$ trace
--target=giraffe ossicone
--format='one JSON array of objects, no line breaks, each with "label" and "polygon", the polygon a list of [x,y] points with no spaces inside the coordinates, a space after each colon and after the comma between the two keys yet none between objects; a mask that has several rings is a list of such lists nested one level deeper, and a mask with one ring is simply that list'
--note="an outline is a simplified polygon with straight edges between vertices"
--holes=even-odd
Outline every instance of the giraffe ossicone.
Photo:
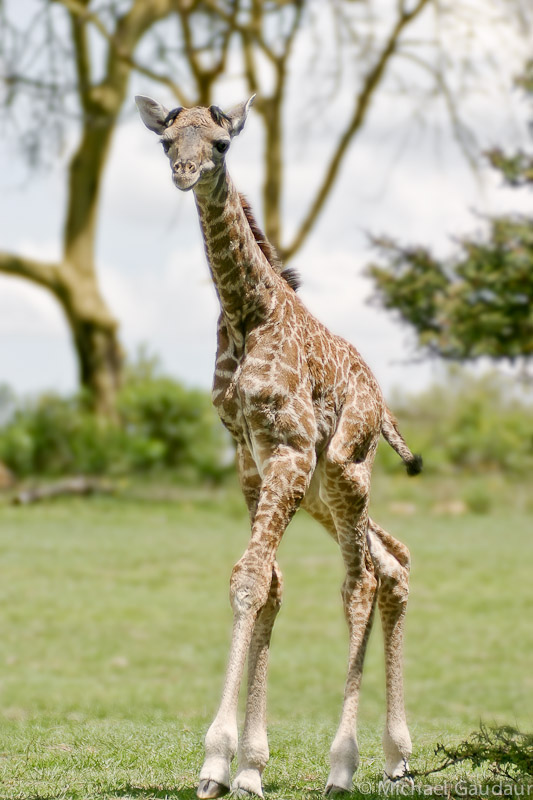
[{"label": "giraffe ossicone", "polygon": [[[364,655],[377,603],[384,633],[387,713],[383,743],[385,755],[384,775],[392,781],[409,780],[407,760],[412,753],[403,700],[402,643],[408,593],[409,551],[368,516],[371,469],[381,434],[399,454],[411,475],[419,472],[423,463],[408,448],[368,366],[353,345],[330,332],[309,312],[296,293],[294,274],[283,267],[226,170],[225,156],[233,138],[242,131],[254,97],[224,113],[217,106],[168,110],[156,101],[142,96],[135,98],[145,126],[159,135],[170,164],[173,181],[180,190],[194,192],[209,268],[221,306],[217,335],[217,353],[212,396],[217,412],[237,443],[240,481],[251,519],[251,537],[245,552],[231,573],[230,592],[234,620],[228,665],[219,709],[205,737],[205,756],[197,792],[199,798],[213,798],[228,793],[263,796],[262,775],[269,756],[266,725],[266,692],[268,653],[273,625],[281,604],[282,578],[275,554],[286,527],[300,505],[321,523],[340,546],[346,572],[342,595],[349,632],[349,666],[340,721],[331,749],[326,794],[350,791],[359,759],[356,722]],[[237,705],[246,659],[248,663],[246,712],[242,737],[238,740]],[[237,754],[237,772],[232,782],[229,767]]]}]

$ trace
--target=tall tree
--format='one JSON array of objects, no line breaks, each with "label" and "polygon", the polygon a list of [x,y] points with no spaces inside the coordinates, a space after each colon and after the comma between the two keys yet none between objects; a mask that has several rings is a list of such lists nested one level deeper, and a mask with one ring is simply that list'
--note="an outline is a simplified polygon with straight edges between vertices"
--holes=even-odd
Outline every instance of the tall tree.
[{"label": "tall tree", "polygon": [[[396,312],[414,331],[419,345],[425,353],[456,361],[465,361],[485,357],[495,360],[507,360],[528,366],[533,358],[533,215],[513,213],[487,219],[488,230],[483,234],[464,237],[459,240],[459,251],[449,259],[439,260],[424,246],[404,246],[385,238],[374,240],[380,255],[380,263],[369,267],[376,284],[376,296],[381,305]],[[508,185],[515,187],[533,187],[533,155],[523,152],[508,155],[496,148],[487,154],[492,166],[499,171]],[[533,61],[518,82],[527,92],[533,104]]]},{"label": "tall tree", "polygon": [[[79,139],[69,163],[62,260],[57,263],[47,263],[12,253],[0,252],[0,271],[28,279],[52,292],[63,309],[69,324],[78,358],[81,385],[87,389],[98,413],[113,417],[115,409],[115,396],[120,377],[122,353],[118,337],[118,324],[100,292],[95,269],[95,241],[98,219],[98,205],[104,170],[107,161],[113,132],[126,96],[134,51],[148,29],[172,10],[172,0],[134,0],[120,13],[117,5],[113,33],[89,10],[89,0],[58,0],[58,10],[49,2],[34,14],[33,28],[25,29],[22,34],[11,25],[4,8],[3,25],[4,54],[6,73],[3,78],[6,89],[4,103],[9,108],[16,90],[25,89],[25,112],[33,122],[25,126],[26,134],[22,146],[36,158],[39,154],[31,144],[39,145],[53,119],[53,112],[59,113],[65,110],[65,96],[75,93],[75,108],[79,113]],[[97,69],[89,38],[91,24],[101,31],[109,45],[104,58],[104,72],[102,78],[94,79]],[[38,74],[44,63],[38,61],[25,69],[23,47],[34,43],[32,36],[39,35],[47,57],[44,66],[49,72]],[[28,103],[36,94],[40,97],[41,105]],[[41,134],[35,131],[41,125]]]},{"label": "tall tree", "polygon": [[[345,0],[171,0],[25,0],[35,13],[22,13],[16,3],[0,0],[0,69],[4,130],[17,136],[24,157],[39,162],[65,130],[66,121],[77,123],[77,142],[69,165],[62,258],[53,264],[0,250],[0,272],[28,279],[51,291],[61,305],[69,323],[80,366],[80,383],[89,390],[96,412],[113,416],[122,360],[116,320],[101,294],[96,277],[95,247],[100,191],[114,131],[127,96],[130,77],[135,72],[160,85],[182,105],[211,104],[217,84],[236,63],[249,91],[258,93],[256,104],[265,132],[263,210],[266,233],[285,259],[291,258],[306,241],[329,197],[349,148],[363,128],[374,100],[391,82],[395,66],[408,62],[424,77],[415,92],[405,92],[406,103],[426,104],[432,96],[445,101],[456,136],[466,151],[470,143],[456,101],[465,86],[452,89],[459,73],[475,83],[474,61],[459,53],[460,70],[455,69],[448,45],[455,22],[475,33],[483,15],[503,9],[522,24],[533,12],[519,0],[486,0],[486,9],[470,15],[470,0],[383,0],[377,4]],[[308,93],[308,109],[317,107],[317,98],[342,83],[348,99],[330,148],[317,167],[319,177],[314,195],[306,199],[300,220],[289,239],[283,229],[281,212],[284,198],[284,130],[296,50],[307,42],[312,72],[299,94]],[[397,92],[402,90],[401,70],[397,76]]]}]

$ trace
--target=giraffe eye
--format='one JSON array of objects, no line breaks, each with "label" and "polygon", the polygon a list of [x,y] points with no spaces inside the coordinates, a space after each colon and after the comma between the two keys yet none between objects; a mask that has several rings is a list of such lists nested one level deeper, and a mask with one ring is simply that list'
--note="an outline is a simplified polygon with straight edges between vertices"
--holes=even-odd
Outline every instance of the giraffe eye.
[{"label": "giraffe eye", "polygon": [[229,146],[229,142],[226,140],[220,140],[215,143],[215,146],[216,150],[220,153],[224,153],[228,150]]},{"label": "giraffe eye", "polygon": [[168,154],[171,144],[171,142],[167,140],[164,139],[160,141],[163,147],[165,154]]}]

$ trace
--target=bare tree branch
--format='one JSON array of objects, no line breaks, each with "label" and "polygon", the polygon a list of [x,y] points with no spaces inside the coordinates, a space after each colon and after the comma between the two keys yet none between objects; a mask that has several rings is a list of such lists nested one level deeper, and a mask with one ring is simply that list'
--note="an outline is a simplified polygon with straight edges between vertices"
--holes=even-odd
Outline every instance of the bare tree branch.
[{"label": "bare tree branch", "polygon": [[[75,56],[76,68],[78,80],[78,92],[81,105],[85,112],[88,113],[90,109],[89,99],[91,84],[91,68],[90,55],[86,23],[86,18],[70,11],[69,11]],[[85,0],[86,5],[89,0]]]},{"label": "bare tree branch", "polygon": [[327,167],[322,181],[311,205],[291,243],[286,247],[281,249],[282,260],[288,260],[300,249],[316,221],[327,199],[338,174],[342,161],[355,135],[361,128],[365,120],[374,94],[385,74],[387,66],[396,52],[399,40],[403,31],[423,10],[432,0],[419,0],[409,12],[403,11],[396,22],[377,61],[369,71],[363,81],[362,88],[357,98],[352,116],[340,139]]},{"label": "bare tree branch", "polygon": [[[89,0],[53,0],[56,4],[63,5],[68,11],[71,16],[94,26],[120,59],[137,72],[144,75],[154,81],[165,85],[173,94],[181,104],[186,106],[191,104],[190,100],[181,87],[166,74],[162,74],[139,62],[133,55],[133,50],[124,46],[117,35],[110,32],[98,14],[89,10],[84,3]],[[154,20],[151,24],[170,13],[174,10],[172,2],[155,2],[148,0],[144,5],[144,10],[149,19],[152,12]],[[145,31],[150,25],[145,23],[144,27]],[[78,51],[77,60],[82,58]],[[80,73],[80,67],[78,63],[78,76]],[[135,17],[131,13],[130,18]],[[138,41],[140,35],[135,39]]]},{"label": "bare tree branch", "polygon": [[252,5],[250,22],[246,24],[239,23],[237,14],[233,12],[229,13],[219,6],[216,0],[204,0],[204,5],[214,13],[231,28],[232,32],[240,34],[244,38],[248,39],[251,44],[256,44],[264,54],[272,63],[276,62],[277,58],[273,50],[267,43],[262,35],[263,4],[255,2]]},{"label": "bare tree branch", "polygon": [[449,86],[443,71],[434,66],[421,57],[411,52],[400,52],[399,56],[415,63],[432,75],[440,94],[444,99],[451,123],[453,134],[466,160],[474,173],[478,172],[477,158],[476,154],[478,150],[477,144],[471,132],[461,118],[460,112],[452,91]]},{"label": "bare tree branch", "polygon": [[106,27],[98,15],[94,13],[87,7],[89,0],[52,0],[55,4],[64,6],[70,14],[92,24],[99,31],[103,38],[109,41],[112,39],[112,35],[108,31]]},{"label": "bare tree branch", "polygon": [[19,255],[3,251],[0,251],[0,272],[2,273],[27,279],[39,285],[56,292],[60,284],[61,268],[61,264],[50,262],[43,262]]}]

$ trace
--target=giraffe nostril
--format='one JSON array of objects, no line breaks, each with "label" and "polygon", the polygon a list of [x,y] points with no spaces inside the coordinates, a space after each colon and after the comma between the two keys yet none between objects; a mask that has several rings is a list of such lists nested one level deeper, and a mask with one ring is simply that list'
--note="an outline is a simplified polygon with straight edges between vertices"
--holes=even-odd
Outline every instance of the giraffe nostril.
[{"label": "giraffe nostril", "polygon": [[197,170],[197,166],[194,162],[190,161],[179,161],[174,163],[174,169],[175,173],[180,174],[194,174]]}]

